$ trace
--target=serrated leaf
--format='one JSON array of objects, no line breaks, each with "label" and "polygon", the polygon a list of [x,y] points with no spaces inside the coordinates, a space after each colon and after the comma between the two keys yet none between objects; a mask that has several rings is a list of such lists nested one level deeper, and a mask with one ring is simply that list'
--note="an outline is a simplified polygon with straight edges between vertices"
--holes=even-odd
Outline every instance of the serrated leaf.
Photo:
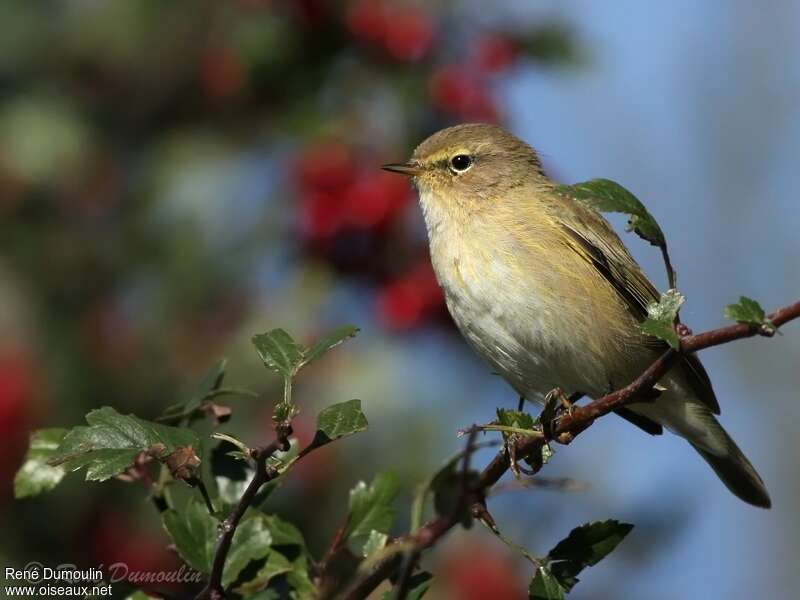
[{"label": "serrated leaf", "polygon": [[30,435],[29,447],[22,465],[16,474],[14,481],[14,494],[17,499],[35,496],[45,491],[51,490],[59,483],[66,473],[64,467],[48,465],[48,460],[54,456],[57,449],[69,430],[61,428],[51,428],[34,431]]},{"label": "serrated leaf", "polygon": [[645,333],[659,338],[666,342],[674,349],[679,349],[680,341],[674,327],[674,323],[681,305],[685,302],[685,297],[676,290],[672,289],[662,294],[659,301],[651,303],[647,308],[647,317],[640,325],[641,330]]},{"label": "serrated leaf", "polygon": [[[256,573],[253,578],[240,585],[236,590],[239,594],[247,594],[261,589],[265,587],[269,584],[270,580],[279,575],[290,572],[293,568],[293,564],[282,554],[274,550],[268,553],[266,561],[263,565]],[[247,598],[260,598],[259,594]],[[276,594],[275,599],[281,597]],[[273,590],[264,590],[271,592]]]},{"label": "serrated leaf", "polygon": [[346,537],[368,536],[373,529],[383,533],[388,533],[394,520],[396,512],[392,505],[400,486],[396,475],[388,471],[377,474],[369,486],[363,481],[359,482],[350,492],[349,505],[349,517]]},{"label": "serrated leaf", "polygon": [[102,481],[119,474],[131,467],[139,453],[145,452],[154,458],[162,461],[179,449],[192,448],[196,452],[200,451],[201,445],[198,437],[192,430],[164,425],[144,420],[132,415],[123,415],[108,406],[92,411],[86,415],[87,426],[77,426],[66,434],[55,453],[47,462],[52,466],[63,465],[68,471],[87,466],[87,480]]},{"label": "serrated leaf", "polygon": [[739,302],[726,306],[724,313],[726,318],[739,322],[755,326],[765,327],[774,333],[775,327],[766,317],[765,311],[757,301],[745,296],[740,296]]},{"label": "serrated leaf", "polygon": [[351,325],[347,325],[338,328],[320,339],[304,352],[304,358],[303,363],[307,364],[319,358],[332,349],[358,333],[359,329]]},{"label": "serrated leaf", "polygon": [[285,330],[278,328],[265,333],[255,335],[252,340],[265,366],[287,378],[293,377],[303,361],[303,347],[292,338]]},{"label": "serrated leaf", "polygon": [[230,550],[225,565],[222,580],[223,587],[227,587],[237,580],[242,570],[252,561],[263,559],[270,553],[270,547],[273,541],[270,532],[263,519],[257,517],[253,518],[246,518],[239,524],[233,537]]},{"label": "serrated leaf", "polygon": [[297,527],[291,523],[282,519],[275,515],[264,515],[260,517],[271,534],[273,546],[296,546],[305,547],[304,537]]},{"label": "serrated leaf", "polygon": [[584,568],[594,565],[611,552],[625,537],[632,530],[633,525],[615,520],[607,520],[585,524],[572,530],[569,535],[550,550],[547,557],[551,571],[563,587],[568,591],[578,582],[577,576]]},{"label": "serrated leaf", "polygon": [[388,540],[388,533],[380,532],[376,530],[372,530],[367,538],[362,549],[362,556],[366,558],[385,547]]},{"label": "serrated leaf", "polygon": [[184,510],[180,512],[170,508],[162,514],[162,521],[179,554],[188,565],[197,570],[204,573],[210,572],[213,560],[218,532],[219,521],[208,512],[205,506],[195,501],[190,501]]},{"label": "serrated leaf", "polygon": [[544,566],[538,566],[529,586],[529,600],[564,600],[565,596],[565,591],[551,571]]},{"label": "serrated leaf", "polygon": [[509,427],[534,430],[536,422],[533,416],[525,412],[507,409],[497,408],[497,420],[498,424]]},{"label": "serrated leaf", "polygon": [[311,446],[316,448],[335,440],[366,430],[368,426],[367,420],[361,409],[361,400],[356,399],[328,406],[320,412],[317,418],[317,430]]},{"label": "serrated leaf", "polygon": [[662,247],[666,246],[666,241],[662,231],[656,221],[642,203],[628,190],[616,182],[606,179],[596,179],[577,184],[558,186],[557,191],[567,194],[601,212],[617,212],[629,215],[628,230],[633,231],[643,239],[656,246]]}]

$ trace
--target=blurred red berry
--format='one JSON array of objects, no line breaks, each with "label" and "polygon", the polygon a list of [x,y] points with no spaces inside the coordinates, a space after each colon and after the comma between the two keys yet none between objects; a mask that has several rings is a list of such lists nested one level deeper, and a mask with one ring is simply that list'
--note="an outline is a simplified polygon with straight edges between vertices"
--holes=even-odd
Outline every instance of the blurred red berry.
[{"label": "blurred red berry", "polygon": [[373,43],[378,43],[383,40],[388,19],[388,11],[386,5],[381,0],[359,0],[350,4],[346,14],[345,20],[348,28],[355,38],[361,41]]},{"label": "blurred red berry", "polygon": [[33,397],[33,376],[28,361],[17,355],[8,352],[0,356],[0,435],[4,439],[18,428],[26,407]]},{"label": "blurred red berry", "polygon": [[421,59],[428,53],[432,46],[434,35],[434,29],[430,17],[414,6],[402,6],[392,11],[385,26],[384,44],[390,55],[394,58],[401,61],[415,61]]},{"label": "blurred red berry", "polygon": [[481,79],[477,73],[465,67],[450,65],[439,69],[432,76],[430,83],[430,92],[434,105],[445,111],[453,113],[466,120],[493,122],[497,120],[498,116],[497,111],[492,100],[488,94],[486,82]]},{"label": "blurred red berry", "polygon": [[419,325],[427,317],[437,312],[443,304],[444,299],[430,262],[426,257],[403,276],[390,283],[378,292],[376,305],[379,318],[386,327],[393,329],[409,329]]},{"label": "blurred red berry", "polygon": [[335,235],[341,229],[343,214],[341,197],[336,193],[321,191],[309,191],[302,197],[300,207],[300,232],[303,237],[311,239],[324,239]]},{"label": "blurred red berry", "polygon": [[523,600],[527,595],[516,568],[512,559],[500,550],[493,550],[488,546],[472,543],[467,545],[463,545],[452,551],[445,558],[441,569],[443,584],[450,593],[446,596],[458,600],[484,600],[488,598],[495,600]]},{"label": "blurred red berry", "polygon": [[344,202],[345,218],[348,224],[361,228],[372,228],[386,223],[399,213],[407,203],[410,197],[410,190],[407,182],[400,178],[376,169],[375,172],[368,173],[359,178],[345,191]]},{"label": "blurred red berry", "polygon": [[345,19],[348,28],[356,39],[382,48],[394,59],[407,62],[419,60],[430,51],[434,38],[434,28],[430,16],[414,5],[394,5],[378,0],[357,0],[351,4],[347,11]]},{"label": "blurred red berry", "polygon": [[239,92],[245,84],[246,76],[246,70],[239,56],[230,48],[226,46],[213,46],[207,50],[201,59],[200,70],[200,83],[207,96],[214,100],[229,98]]},{"label": "blurred red berry", "polygon": [[500,34],[488,34],[478,39],[477,48],[476,61],[478,66],[485,71],[494,73],[502,71],[509,67],[513,63],[516,58],[517,52],[516,46],[512,40],[507,37]]},{"label": "blurred red berry", "polygon": [[352,182],[355,176],[355,164],[350,149],[345,145],[338,142],[330,141],[317,143],[306,149],[298,161],[296,167],[296,173],[300,184],[305,188],[324,189],[341,188]]},{"label": "blurred red berry", "polygon": [[26,357],[13,351],[0,352],[0,479],[3,483],[0,489],[0,499],[10,499],[13,474],[19,466],[25,452],[29,428],[32,420],[32,404],[36,394],[35,378],[31,364]]},{"label": "blurred red berry", "polygon": [[384,325],[392,329],[409,329],[419,324],[423,313],[424,305],[424,300],[412,282],[404,278],[391,283],[379,291],[377,299],[378,316]]}]

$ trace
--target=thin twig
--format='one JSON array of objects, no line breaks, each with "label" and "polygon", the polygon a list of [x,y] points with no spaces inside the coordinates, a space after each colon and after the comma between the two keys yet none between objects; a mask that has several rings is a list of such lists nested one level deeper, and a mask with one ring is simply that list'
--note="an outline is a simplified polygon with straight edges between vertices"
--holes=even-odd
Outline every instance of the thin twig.
[{"label": "thin twig", "polygon": [[241,519],[252,503],[257,493],[263,485],[278,476],[278,471],[267,466],[267,460],[278,451],[289,449],[288,440],[284,438],[275,440],[267,446],[251,449],[251,455],[256,461],[255,473],[236,506],[229,516],[221,524],[221,534],[217,544],[211,572],[207,584],[196,597],[196,600],[222,600],[226,597],[222,584],[222,579],[224,567],[236,529]]}]

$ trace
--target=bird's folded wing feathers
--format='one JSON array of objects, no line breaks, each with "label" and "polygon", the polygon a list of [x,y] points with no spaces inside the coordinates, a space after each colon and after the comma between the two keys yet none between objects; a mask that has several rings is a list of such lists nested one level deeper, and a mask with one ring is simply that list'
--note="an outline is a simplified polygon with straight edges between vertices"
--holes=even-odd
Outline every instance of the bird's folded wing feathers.
[{"label": "bird's folded wing feathers", "polygon": [[[637,321],[642,321],[647,317],[647,305],[658,300],[659,294],[643,272],[609,224],[600,214],[590,207],[572,198],[566,198],[559,208],[568,212],[563,228],[574,250],[592,264],[616,291]],[[682,360],[689,383],[697,396],[714,414],[719,414],[719,407],[709,377],[696,355],[688,355]],[[666,349],[666,344],[657,338],[647,336],[645,340],[645,344],[656,349]]]}]

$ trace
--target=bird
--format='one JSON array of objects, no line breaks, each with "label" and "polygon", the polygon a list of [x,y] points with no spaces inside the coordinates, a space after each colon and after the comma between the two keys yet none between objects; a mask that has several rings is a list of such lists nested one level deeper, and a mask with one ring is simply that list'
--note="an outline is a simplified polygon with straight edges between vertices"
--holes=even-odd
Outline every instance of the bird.
[{"label": "bird", "polygon": [[[440,130],[421,142],[407,162],[383,165],[383,169],[408,176],[417,191],[428,237],[432,265],[450,314],[468,345],[487,363],[490,369],[504,378],[520,397],[542,404],[550,391],[559,389],[567,396],[597,398],[630,383],[666,350],[666,342],[643,333],[639,325],[646,317],[648,305],[660,295],[602,214],[561,190],[547,175],[534,148],[496,124],[467,123]],[[752,505],[769,508],[772,502],[761,477],[717,419],[720,409],[709,376],[696,355],[681,355],[677,364],[658,381],[654,399],[625,406],[616,413],[652,435],[663,433],[664,428],[688,441],[735,496]]]}]

